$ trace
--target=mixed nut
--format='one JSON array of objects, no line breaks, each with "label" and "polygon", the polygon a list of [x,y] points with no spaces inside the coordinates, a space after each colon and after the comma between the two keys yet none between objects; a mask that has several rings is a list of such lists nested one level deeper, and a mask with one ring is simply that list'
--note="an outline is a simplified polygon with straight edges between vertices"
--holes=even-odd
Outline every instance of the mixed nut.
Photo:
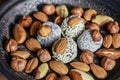
[{"label": "mixed nut", "polygon": [[[107,76],[107,71],[113,70],[116,64],[117,64],[115,60],[119,59],[120,57],[120,50],[117,48],[120,48],[120,39],[119,26],[118,22],[113,20],[110,16],[98,14],[96,10],[92,9],[85,10],[81,7],[80,6],[76,6],[69,10],[66,5],[58,5],[56,6],[52,4],[44,4],[41,11],[37,11],[33,13],[33,17],[36,19],[34,21],[31,16],[24,16],[20,19],[19,23],[16,24],[13,30],[13,34],[14,38],[11,38],[6,41],[5,46],[5,50],[10,54],[11,58],[11,63],[10,65],[12,69],[18,72],[22,72],[23,71],[26,73],[33,73],[34,79],[38,79],[51,80],[94,80],[93,76],[98,78],[99,79],[105,79]],[[94,57],[96,56],[100,58],[101,58],[101,63],[100,65],[96,64]],[[108,32],[109,33],[105,34],[101,33],[101,27],[105,27]],[[19,45],[24,45],[27,49],[28,50],[23,50],[19,49]],[[81,53],[77,51],[77,45],[80,46]],[[92,46],[97,47],[95,50],[91,49]],[[30,29],[29,33],[27,33],[26,28]],[[84,48],[82,48],[81,49],[81,44],[78,43],[82,43]],[[51,20],[51,16],[55,17]],[[92,72],[92,74],[88,74],[88,72]],[[30,54],[32,53],[36,53],[34,55]],[[75,60],[76,57],[80,59]],[[68,65],[64,64],[66,63],[70,63]],[[67,33],[69,35],[63,35]],[[84,41],[88,42],[88,44],[84,42]],[[80,55],[81,56],[76,55],[79,53]],[[79,40],[76,41],[77,37]],[[47,42],[45,43],[43,45],[43,42]],[[62,27],[59,26],[62,25]],[[72,37],[74,36],[75,38]],[[88,39],[86,40],[83,39]],[[70,67],[67,66],[69,65]]]}]

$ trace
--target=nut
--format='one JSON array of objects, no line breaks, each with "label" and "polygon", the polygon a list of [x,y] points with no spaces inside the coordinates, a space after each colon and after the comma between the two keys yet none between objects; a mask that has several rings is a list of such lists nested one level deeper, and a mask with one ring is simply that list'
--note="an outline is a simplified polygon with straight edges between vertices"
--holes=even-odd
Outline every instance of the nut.
[{"label": "nut", "polygon": [[83,16],[87,21],[90,21],[92,18],[93,17],[97,14],[97,11],[93,9],[90,9],[86,10]]},{"label": "nut", "polygon": [[94,30],[94,29],[99,31],[100,30],[99,26],[95,23],[88,23],[90,24],[86,25],[86,29],[89,29]]},{"label": "nut", "polygon": [[11,68],[18,72],[20,72],[24,70],[27,62],[26,60],[18,57],[13,57],[11,61]]},{"label": "nut", "polygon": [[79,73],[75,71],[70,71],[69,73],[72,80],[83,80],[82,77],[83,76]]},{"label": "nut", "polygon": [[38,67],[35,71],[34,77],[36,78],[34,79],[40,79],[46,76],[47,72],[48,72],[49,68],[47,63],[44,63],[39,66]]},{"label": "nut", "polygon": [[109,33],[113,34],[114,33],[118,33],[120,29],[119,26],[118,22],[116,21],[114,22],[109,22],[107,26],[107,31],[108,29]]},{"label": "nut", "polygon": [[39,51],[37,50],[41,49],[41,45],[40,44],[36,39],[32,38],[28,39],[25,43],[26,47],[30,50],[33,51]]},{"label": "nut", "polygon": [[68,25],[71,27],[73,27],[79,23],[80,22],[80,18],[78,17],[74,17],[68,21]]},{"label": "nut", "polygon": [[86,50],[82,52],[80,56],[80,61],[82,61],[87,64],[93,63],[94,57],[94,56],[93,52],[89,50]]},{"label": "nut", "polygon": [[56,7],[56,11],[57,15],[63,18],[66,18],[69,14],[67,7],[64,5],[60,5]]},{"label": "nut", "polygon": [[30,27],[30,26],[32,23],[32,18],[29,16],[26,16],[22,17],[22,18],[19,22],[19,24],[23,26],[24,27]]},{"label": "nut", "polygon": [[86,64],[82,62],[71,62],[70,65],[74,68],[82,71],[87,72],[90,70],[90,67]]},{"label": "nut", "polygon": [[72,15],[74,15],[80,17],[83,15],[84,11],[82,7],[78,6],[74,7],[71,11]]},{"label": "nut", "polygon": [[110,17],[105,15],[96,15],[95,18],[92,19],[92,22],[97,24],[101,27],[107,24],[109,22],[114,20]]},{"label": "nut", "polygon": [[95,41],[96,42],[101,40],[102,36],[100,32],[101,31],[96,30],[92,30],[91,35],[91,36],[94,42]]},{"label": "nut", "polygon": [[51,58],[51,57],[49,52],[45,49],[40,49],[37,54],[37,56],[38,56],[40,61],[42,62],[46,62],[52,59]]},{"label": "nut", "polygon": [[102,67],[106,70],[108,71],[112,70],[115,66],[116,65],[116,61],[108,58],[104,57],[101,62]]},{"label": "nut", "polygon": [[12,52],[17,50],[18,49],[18,45],[17,41],[11,38],[11,39],[8,40],[5,45],[5,50],[8,52]]},{"label": "nut", "polygon": [[32,58],[34,59],[29,60],[25,68],[25,72],[27,73],[31,73],[38,65],[38,59],[36,58]]},{"label": "nut", "polygon": [[120,33],[116,33],[112,35],[112,44],[114,48],[119,48],[120,46]]},{"label": "nut", "polygon": [[26,39],[26,34],[27,36],[26,32],[22,26],[18,24],[16,24],[14,28],[13,33],[15,39],[18,43],[19,44],[23,43]]},{"label": "nut", "polygon": [[54,71],[60,74],[67,74],[68,73],[68,69],[66,65],[60,62],[56,61],[50,61],[49,64],[50,68]]},{"label": "nut", "polygon": [[116,59],[120,58],[120,50],[110,49],[101,49],[97,51],[96,54],[98,57],[106,57],[112,59]]},{"label": "nut", "polygon": [[48,74],[45,80],[57,80],[57,77],[55,73],[52,73]]},{"label": "nut", "polygon": [[56,42],[53,47],[54,48],[53,51],[59,54],[63,54],[67,48],[67,39],[66,38],[62,38]]},{"label": "nut", "polygon": [[55,12],[55,6],[51,4],[47,4],[43,6],[42,10],[45,14],[49,15],[53,15]]},{"label": "nut", "polygon": [[90,67],[93,74],[99,79],[105,79],[107,76],[107,72],[101,67],[95,64],[90,64]]},{"label": "nut", "polygon": [[38,34],[43,37],[45,37],[49,36],[52,31],[52,28],[48,25],[41,25],[38,31]]},{"label": "nut", "polygon": [[72,80],[67,76],[62,76],[57,79],[58,80]]},{"label": "nut", "polygon": [[45,13],[41,12],[35,12],[33,15],[36,19],[42,22],[47,22],[48,21],[48,17]]},{"label": "nut", "polygon": [[37,34],[37,30],[38,30],[41,24],[41,22],[37,21],[35,21],[31,26],[30,30],[30,34],[31,36],[35,36]]},{"label": "nut", "polygon": [[110,35],[106,35],[103,40],[103,46],[106,48],[110,48],[110,47],[112,43],[112,36]]},{"label": "nut", "polygon": [[15,51],[10,54],[13,58],[14,56],[19,57],[25,59],[27,59],[30,55],[30,53],[26,51]]},{"label": "nut", "polygon": [[54,23],[60,25],[58,24],[62,24],[61,23],[63,19],[64,18],[62,18],[59,16],[58,16],[54,19]]}]

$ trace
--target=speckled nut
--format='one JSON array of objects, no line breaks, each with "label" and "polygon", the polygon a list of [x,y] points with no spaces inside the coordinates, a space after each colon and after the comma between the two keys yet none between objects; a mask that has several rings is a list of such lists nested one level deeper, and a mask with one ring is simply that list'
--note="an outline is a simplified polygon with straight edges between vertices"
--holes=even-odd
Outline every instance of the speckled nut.
[{"label": "speckled nut", "polygon": [[18,49],[18,45],[17,41],[11,38],[12,39],[7,40],[6,44],[5,45],[5,50],[8,52],[16,51]]},{"label": "speckled nut", "polygon": [[24,27],[30,27],[30,26],[32,22],[32,18],[29,16],[26,16],[22,17],[22,18],[19,22],[19,24],[23,26]]},{"label": "speckled nut", "polygon": [[87,21],[90,21],[92,18],[93,17],[97,14],[97,11],[93,9],[90,9],[86,10],[83,16]]},{"label": "speckled nut", "polygon": [[83,15],[84,11],[82,7],[78,6],[74,7],[71,11],[72,15],[74,15],[80,17]]},{"label": "speckled nut", "polygon": [[93,40],[93,41],[97,42],[95,41],[100,41],[102,37],[101,33],[99,33],[101,32],[97,30],[93,30],[91,33],[91,36]]},{"label": "speckled nut", "polygon": [[86,29],[90,29],[94,30],[94,29],[99,31],[100,30],[99,26],[95,23],[90,23],[86,25]]},{"label": "speckled nut", "polygon": [[45,14],[49,15],[53,15],[55,12],[55,6],[52,4],[47,4],[43,6],[42,10]]},{"label": "speckled nut", "polygon": [[119,26],[118,22],[116,21],[114,22],[109,22],[107,26],[107,31],[108,29],[109,33],[114,34],[114,33],[118,33],[120,29]]}]

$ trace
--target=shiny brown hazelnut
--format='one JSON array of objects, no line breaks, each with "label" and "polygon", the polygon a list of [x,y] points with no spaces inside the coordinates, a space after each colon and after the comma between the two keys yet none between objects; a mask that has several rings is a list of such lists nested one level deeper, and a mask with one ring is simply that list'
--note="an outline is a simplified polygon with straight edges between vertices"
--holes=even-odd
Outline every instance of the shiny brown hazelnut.
[{"label": "shiny brown hazelnut", "polygon": [[49,15],[53,15],[55,12],[55,6],[52,4],[47,4],[43,6],[42,10],[45,14]]},{"label": "shiny brown hazelnut", "polygon": [[113,34],[114,33],[118,33],[120,29],[119,26],[118,22],[116,21],[114,22],[109,22],[107,26],[107,31],[108,29],[109,33]]},{"label": "shiny brown hazelnut", "polygon": [[22,17],[22,18],[19,22],[19,24],[23,26],[24,27],[30,27],[30,26],[32,23],[32,18],[29,16],[26,16]]},{"label": "shiny brown hazelnut", "polygon": [[95,23],[90,23],[86,25],[86,29],[90,29],[94,30],[94,29],[99,31],[100,30],[99,26]]},{"label": "shiny brown hazelnut", "polygon": [[71,11],[71,12],[73,15],[81,17],[82,16],[84,12],[83,8],[79,7],[81,6],[78,6],[74,7]]},{"label": "shiny brown hazelnut", "polygon": [[61,24],[61,23],[63,19],[64,18],[62,18],[59,16],[58,16],[54,19],[54,23],[59,24],[57,25]]},{"label": "shiny brown hazelnut", "polygon": [[52,31],[52,28],[48,25],[41,25],[41,26],[38,31],[38,34],[43,37],[47,37]]},{"label": "shiny brown hazelnut", "polygon": [[5,50],[8,52],[12,52],[17,50],[18,49],[18,45],[17,41],[11,38],[11,39],[8,40],[5,45]]},{"label": "shiny brown hazelnut", "polygon": [[104,57],[101,62],[102,67],[106,70],[108,71],[112,70],[115,66],[116,65],[116,61],[106,57]]},{"label": "shiny brown hazelnut", "polygon": [[56,80],[57,79],[57,75],[55,73],[51,73],[49,74],[48,74],[45,80]]},{"label": "shiny brown hazelnut", "polygon": [[45,49],[40,49],[37,54],[38,57],[41,62],[47,62],[47,61],[51,60],[51,57],[49,52]]},{"label": "shiny brown hazelnut", "polygon": [[102,37],[101,33],[99,32],[101,31],[96,30],[92,30],[91,35],[91,36],[93,40],[93,41],[97,42],[95,41],[100,41]]},{"label": "shiny brown hazelnut", "polygon": [[89,64],[93,63],[94,57],[94,56],[93,52],[89,50],[86,50],[82,52],[80,56],[80,61],[85,62],[83,63]]},{"label": "shiny brown hazelnut", "polygon": [[70,77],[66,76],[62,76],[57,79],[58,80],[71,80]]},{"label": "shiny brown hazelnut", "polygon": [[13,57],[11,61],[11,68],[15,70],[16,71],[20,72],[24,70],[27,63],[28,62],[24,59],[17,57]]}]

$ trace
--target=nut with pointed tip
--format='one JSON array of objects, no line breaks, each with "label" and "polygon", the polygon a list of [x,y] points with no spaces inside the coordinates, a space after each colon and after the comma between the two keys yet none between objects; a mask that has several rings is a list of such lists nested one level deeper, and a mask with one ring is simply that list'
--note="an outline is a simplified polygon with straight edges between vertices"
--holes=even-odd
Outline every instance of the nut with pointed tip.
[{"label": "nut with pointed tip", "polygon": [[91,36],[94,42],[95,41],[96,42],[101,40],[102,36],[100,32],[101,31],[96,30],[92,30],[91,35]]}]

